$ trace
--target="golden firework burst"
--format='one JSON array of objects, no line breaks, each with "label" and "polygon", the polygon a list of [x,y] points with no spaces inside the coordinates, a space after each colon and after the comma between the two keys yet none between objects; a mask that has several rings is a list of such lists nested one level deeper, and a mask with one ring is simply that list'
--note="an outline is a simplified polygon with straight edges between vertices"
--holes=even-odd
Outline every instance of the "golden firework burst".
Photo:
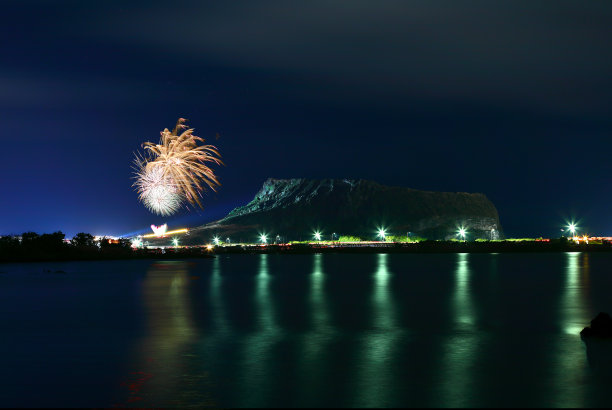
[{"label": "golden firework burst", "polygon": [[[142,200],[147,198],[143,194],[143,187],[147,186],[143,177],[154,175],[158,184],[166,184],[171,187],[170,191],[175,192],[183,198],[186,202],[203,208],[201,200],[203,191],[208,188],[215,191],[220,184],[214,172],[206,163],[223,165],[219,152],[214,145],[204,145],[205,140],[193,134],[194,129],[186,127],[184,118],[180,118],[172,132],[166,128],[161,133],[160,143],[156,144],[149,142],[144,143],[143,146],[148,155],[145,159],[138,159],[140,166],[136,176],[137,180],[135,184]],[[173,207],[164,211],[173,213],[177,208]]]}]

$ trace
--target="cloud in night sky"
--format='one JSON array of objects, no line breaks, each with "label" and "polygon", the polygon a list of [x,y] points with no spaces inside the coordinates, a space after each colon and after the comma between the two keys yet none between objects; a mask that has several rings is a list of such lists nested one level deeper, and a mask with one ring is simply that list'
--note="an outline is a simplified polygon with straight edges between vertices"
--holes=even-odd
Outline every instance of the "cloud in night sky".
[{"label": "cloud in night sky", "polygon": [[128,9],[99,18],[92,29],[99,38],[131,42],[154,49],[161,46],[170,55],[160,56],[160,60],[185,59],[195,61],[216,61],[227,65],[314,77],[323,77],[345,91],[357,88],[364,98],[403,96],[428,99],[467,100],[517,105],[536,110],[597,115],[607,114],[612,107],[609,93],[612,88],[612,50],[609,46],[609,23],[612,19],[612,8],[609,2],[586,2],[577,7],[577,2],[557,2],[551,7],[549,2],[468,1],[459,3],[452,1],[351,1],[318,1],[304,2],[264,1],[263,2],[225,3],[209,6],[197,2],[185,7],[171,5]]},{"label": "cloud in night sky", "polygon": [[6,106],[27,108],[51,106],[55,107],[62,106],[78,106],[84,104],[111,104],[119,105],[132,103],[136,102],[136,95],[140,95],[147,87],[110,78],[90,78],[86,77],[76,78],[68,78],[64,76],[53,76],[45,75],[35,72],[27,73],[14,73],[0,72],[0,106]]}]

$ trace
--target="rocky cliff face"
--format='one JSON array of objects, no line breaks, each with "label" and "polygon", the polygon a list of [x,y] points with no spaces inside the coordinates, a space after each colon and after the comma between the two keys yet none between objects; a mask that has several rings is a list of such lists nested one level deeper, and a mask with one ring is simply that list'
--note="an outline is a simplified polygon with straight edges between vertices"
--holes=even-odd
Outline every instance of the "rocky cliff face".
[{"label": "rocky cliff face", "polygon": [[375,239],[377,227],[385,226],[389,235],[414,235],[435,239],[455,238],[458,226],[466,226],[470,239],[480,238],[495,239],[503,237],[496,207],[481,193],[458,193],[422,191],[401,187],[392,187],[365,180],[333,179],[316,180],[300,179],[268,179],[250,203],[235,209],[219,221],[202,226],[199,230],[204,236],[208,233],[234,237],[234,240],[254,241],[259,231],[267,233],[272,240],[278,235],[285,240],[311,239],[313,231],[320,230],[328,240],[331,234],[360,236],[365,239]]}]

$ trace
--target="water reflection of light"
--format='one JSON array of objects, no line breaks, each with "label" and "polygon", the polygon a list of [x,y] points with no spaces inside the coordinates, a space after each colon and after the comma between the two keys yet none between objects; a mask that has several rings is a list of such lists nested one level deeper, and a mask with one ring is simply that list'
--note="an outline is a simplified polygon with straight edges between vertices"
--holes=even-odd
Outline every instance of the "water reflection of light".
[{"label": "water reflection of light", "polygon": [[585,293],[589,284],[588,277],[589,266],[588,259],[588,254],[582,254],[579,252],[570,252],[566,254],[567,258],[567,265],[565,271],[565,284],[561,304],[561,316],[562,326],[566,334],[578,335],[579,333],[590,320]]},{"label": "water reflection of light", "polygon": [[212,318],[216,332],[222,334],[226,333],[230,330],[223,303],[221,289],[222,291],[221,261],[220,263],[220,257],[216,256],[212,263],[212,270],[210,291],[211,293],[211,302]]},{"label": "water reflection of light", "polygon": [[365,337],[362,353],[359,363],[357,398],[356,407],[377,407],[382,404],[381,400],[391,399],[392,388],[396,382],[392,379],[392,375],[388,370],[391,366],[393,359],[393,350],[402,332],[396,322],[395,311],[395,305],[390,287],[390,280],[392,276],[388,268],[388,254],[377,254],[377,267],[373,276],[374,282],[371,305],[373,328]]},{"label": "water reflection of light", "polygon": [[[135,366],[132,374],[137,383],[130,379],[126,382],[126,386],[137,386],[137,391],[130,392],[128,403],[149,406],[154,403],[163,407],[172,407],[179,406],[186,400],[196,405],[207,406],[211,405],[208,395],[207,380],[202,368],[194,372],[186,371],[187,364],[185,351],[191,351],[193,343],[198,339],[198,333],[191,313],[188,292],[190,278],[188,262],[178,261],[160,261],[152,264],[142,284],[144,311],[148,321],[147,333],[138,347],[139,361]],[[177,397],[169,392],[179,391],[186,397]]]},{"label": "water reflection of light", "polygon": [[576,347],[582,345],[579,332],[590,322],[590,307],[586,297],[588,290],[589,282],[588,278],[589,270],[588,254],[579,252],[567,252],[566,257],[565,281],[559,307],[560,326],[563,333],[555,335],[552,363],[555,368],[555,378],[552,385],[554,390],[550,396],[555,398],[549,406],[556,407],[585,407],[585,394],[584,381],[588,364],[584,347],[580,349]]},{"label": "water reflection of light", "polygon": [[304,333],[302,342],[303,352],[299,357],[299,373],[300,381],[297,385],[305,387],[300,390],[300,396],[297,401],[307,406],[317,407],[321,405],[317,397],[312,395],[312,390],[318,391],[325,388],[321,385],[325,379],[325,375],[322,371],[326,368],[326,358],[325,349],[336,333],[330,321],[329,309],[325,294],[325,274],[323,270],[323,254],[314,254],[313,259],[313,268],[310,276],[309,311],[311,318],[310,330]]},{"label": "water reflection of light", "polygon": [[457,260],[454,273],[455,279],[455,284],[451,306],[453,327],[444,344],[444,351],[441,364],[442,368],[440,384],[442,388],[438,398],[444,407],[471,407],[472,389],[471,375],[473,364],[476,359],[476,353],[478,349],[478,340],[470,282],[471,272],[469,262],[469,254],[462,253],[457,255]]},{"label": "water reflection of light", "polygon": [[322,261],[323,255],[316,253],[313,257],[313,270],[310,276],[310,287],[309,304],[312,321],[311,331],[307,333],[306,346],[306,350],[314,354],[322,349],[322,343],[325,342],[333,331],[329,316],[327,303],[325,299],[324,286],[325,277],[322,266]]},{"label": "water reflection of light", "polygon": [[258,273],[256,277],[254,307],[256,314],[257,327],[253,334],[249,335],[245,338],[241,369],[244,371],[240,377],[242,380],[241,384],[244,389],[237,397],[242,401],[236,407],[261,407],[265,405],[270,395],[269,371],[271,350],[280,339],[281,331],[277,324],[270,291],[270,283],[272,278],[269,272],[267,254],[259,254],[260,261]]},{"label": "water reflection of light", "polygon": [[468,260],[469,254],[465,253],[458,254],[458,259],[456,267],[455,282],[455,289],[453,301],[455,312],[455,322],[459,329],[464,330],[471,330],[475,320],[469,285],[470,275]]},{"label": "water reflection of light", "polygon": [[143,294],[151,331],[156,336],[155,341],[167,346],[183,343],[193,338],[195,332],[188,301],[189,297],[187,290],[189,278],[189,273],[187,264],[183,262],[167,261],[161,261],[152,265],[143,283]]},{"label": "water reflection of light", "polygon": [[271,278],[268,266],[268,254],[260,254],[260,266],[256,281],[256,293],[255,297],[258,321],[260,328],[260,332],[267,334],[275,333],[279,330],[276,325],[273,305],[271,301],[270,290],[270,284]]}]

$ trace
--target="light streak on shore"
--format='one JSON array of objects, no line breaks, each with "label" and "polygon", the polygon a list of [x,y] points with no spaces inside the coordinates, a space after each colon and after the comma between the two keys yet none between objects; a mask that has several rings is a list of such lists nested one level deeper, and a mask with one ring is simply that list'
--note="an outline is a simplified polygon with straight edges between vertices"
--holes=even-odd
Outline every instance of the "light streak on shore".
[{"label": "light streak on shore", "polygon": [[[174,234],[187,233],[189,230],[186,228],[181,228],[183,229],[179,229],[165,232],[163,236],[173,235]],[[158,237],[159,236],[155,233],[151,233],[153,234],[142,235],[142,238]]]}]

